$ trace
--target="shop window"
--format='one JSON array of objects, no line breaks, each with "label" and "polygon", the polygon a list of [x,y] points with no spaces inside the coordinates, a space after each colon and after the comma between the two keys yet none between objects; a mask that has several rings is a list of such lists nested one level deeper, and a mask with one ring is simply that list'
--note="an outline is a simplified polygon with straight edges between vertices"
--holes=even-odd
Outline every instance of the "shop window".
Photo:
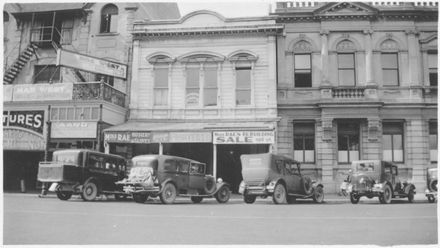
[{"label": "shop window", "polygon": [[199,102],[200,82],[200,69],[198,65],[190,65],[190,67],[186,68],[186,91],[185,104],[190,107],[199,106]]},{"label": "shop window", "polygon": [[98,81],[103,82],[113,87],[114,85],[114,77],[112,76],[100,74],[95,74],[95,81]]},{"label": "shop window", "polygon": [[403,123],[395,122],[383,122],[383,132],[382,139],[383,149],[383,160],[395,162],[403,162],[404,160],[403,156],[404,152],[403,145]]},{"label": "shop window", "polygon": [[306,163],[315,163],[315,126],[313,122],[309,123],[295,123],[293,127],[294,129],[294,159],[299,162]]},{"label": "shop window", "polygon": [[356,83],[355,62],[355,54],[353,53],[339,53],[337,57],[338,59],[338,67],[339,85],[342,86],[354,86]]},{"label": "shop window", "polygon": [[108,4],[102,9],[101,14],[101,20],[100,33],[104,33],[117,32],[118,16],[118,8],[114,5],[112,4]]},{"label": "shop window", "polygon": [[74,108],[67,108],[67,120],[74,120]]},{"label": "shop window", "polygon": [[235,68],[236,72],[236,104],[239,105],[250,105],[251,103],[251,69],[250,65],[245,67],[237,67]]},{"label": "shop window", "polygon": [[59,118],[58,113],[59,109],[57,108],[52,108],[50,114],[50,119],[53,120],[58,120]]},{"label": "shop window", "polygon": [[60,69],[55,65],[36,65],[34,68],[34,82],[35,84],[42,83],[59,83],[60,81]]},{"label": "shop window", "polygon": [[[95,120],[98,119],[99,119],[99,108],[95,107],[91,108],[91,119]],[[87,112],[90,110],[86,109],[85,111],[85,115],[87,115]]]},{"label": "shop window", "polygon": [[211,65],[205,65],[204,68],[204,83],[203,94],[204,94],[203,98],[204,106],[216,106],[217,104],[218,90],[218,79],[217,66]]},{"label": "shop window", "polygon": [[437,122],[430,122],[429,125],[429,141],[430,157],[430,161],[436,163],[438,160],[438,141],[437,126]]},{"label": "shop window", "polygon": [[311,55],[309,54],[295,54],[294,57],[294,77],[295,87],[299,88],[306,87],[312,87],[312,81],[311,60]]},{"label": "shop window", "polygon": [[397,53],[382,53],[381,56],[382,69],[383,79],[383,85],[386,86],[398,86],[399,84],[399,76],[398,61],[398,57]]},{"label": "shop window", "polygon": [[359,160],[360,156],[360,129],[359,124],[355,123],[338,123],[338,162],[343,163],[349,163],[356,160]]},{"label": "shop window", "polygon": [[154,71],[154,105],[157,106],[166,106],[168,103],[168,75],[169,71],[168,68],[155,68]]},{"label": "shop window", "polygon": [[438,57],[437,51],[433,51],[428,53],[428,62],[429,78],[430,86],[437,86],[438,84],[438,59],[437,61]]},{"label": "shop window", "polygon": [[66,120],[67,113],[67,109],[65,108],[60,108],[59,111],[59,120]]}]

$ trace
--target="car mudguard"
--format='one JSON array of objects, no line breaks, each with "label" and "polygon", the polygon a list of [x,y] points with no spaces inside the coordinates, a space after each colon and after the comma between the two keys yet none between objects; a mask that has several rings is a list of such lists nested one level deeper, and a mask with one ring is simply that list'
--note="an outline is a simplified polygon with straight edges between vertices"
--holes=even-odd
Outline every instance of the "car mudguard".
[{"label": "car mudguard", "polygon": [[163,183],[162,181],[159,191],[157,192],[157,196],[158,195],[162,192],[164,187],[167,183],[172,183],[176,188],[178,193],[179,191],[179,190],[176,184],[171,178],[166,179]]},{"label": "car mudguard", "polygon": [[230,188],[231,187],[229,183],[225,182],[216,182],[216,188],[214,192],[208,195],[214,195],[218,192],[221,187],[226,186]]},{"label": "car mudguard", "polygon": [[404,192],[407,196],[409,193],[409,192],[411,189],[415,191],[415,189],[416,189],[414,185],[410,183],[408,183],[404,188]]}]

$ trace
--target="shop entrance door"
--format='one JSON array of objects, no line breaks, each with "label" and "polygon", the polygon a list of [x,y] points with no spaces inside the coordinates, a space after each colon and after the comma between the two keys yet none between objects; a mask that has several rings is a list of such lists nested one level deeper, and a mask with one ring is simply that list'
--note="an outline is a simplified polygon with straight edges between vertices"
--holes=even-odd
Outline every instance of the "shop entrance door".
[{"label": "shop entrance door", "polygon": [[240,184],[242,180],[242,168],[240,158],[240,156],[244,154],[248,154],[267,153],[269,150],[269,144],[254,144],[250,145],[236,144],[234,145],[217,145],[217,177],[222,179],[231,185],[231,189],[233,193],[238,193],[238,189]]}]

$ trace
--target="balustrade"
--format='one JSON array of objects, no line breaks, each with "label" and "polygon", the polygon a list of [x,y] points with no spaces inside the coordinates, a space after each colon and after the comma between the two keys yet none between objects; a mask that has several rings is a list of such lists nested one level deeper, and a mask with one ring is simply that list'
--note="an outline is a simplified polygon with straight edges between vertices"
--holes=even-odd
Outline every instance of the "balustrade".
[{"label": "balustrade", "polygon": [[73,100],[104,100],[125,108],[125,94],[107,84],[99,82],[88,82],[86,83],[75,83],[73,86]]},{"label": "balustrade", "polygon": [[348,98],[346,99],[355,98],[364,98],[365,96],[365,89],[356,87],[357,88],[333,88],[332,91],[332,97],[335,98]]}]

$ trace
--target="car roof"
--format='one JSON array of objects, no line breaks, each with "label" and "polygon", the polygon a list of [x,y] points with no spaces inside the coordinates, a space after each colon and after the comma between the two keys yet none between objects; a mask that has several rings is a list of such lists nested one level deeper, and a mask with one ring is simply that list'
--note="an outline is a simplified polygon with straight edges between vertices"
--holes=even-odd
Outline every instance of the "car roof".
[{"label": "car roof", "polygon": [[197,163],[204,164],[204,163],[191,159],[177,156],[169,155],[150,154],[144,154],[146,155],[139,155],[132,158],[132,160],[145,159],[149,158],[150,159],[156,159],[160,160],[171,159],[176,159],[185,160],[189,161],[193,163]]},{"label": "car roof", "polygon": [[103,153],[98,151],[86,149],[65,149],[61,150],[58,150],[53,153],[56,154],[63,153],[67,153],[76,152],[74,153],[86,152],[90,153],[101,154],[112,157],[123,159],[125,160],[125,158],[119,155],[113,154]]}]

